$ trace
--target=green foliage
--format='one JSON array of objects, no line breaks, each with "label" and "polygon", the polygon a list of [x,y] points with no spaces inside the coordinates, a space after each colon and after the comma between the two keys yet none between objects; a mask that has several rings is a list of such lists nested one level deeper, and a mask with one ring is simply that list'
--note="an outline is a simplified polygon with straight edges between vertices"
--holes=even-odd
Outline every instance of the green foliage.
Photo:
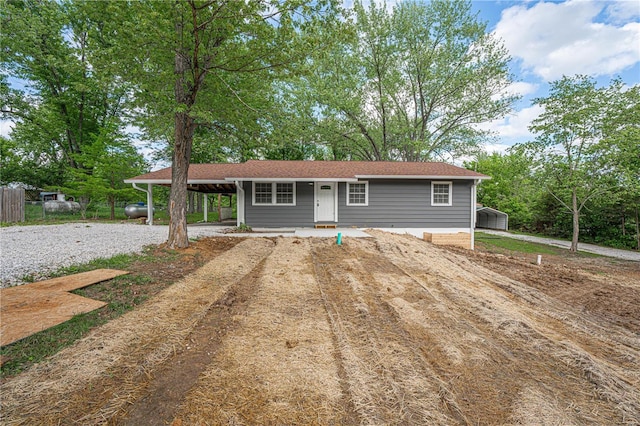
[{"label": "green foliage", "polygon": [[508,154],[479,155],[476,159],[463,165],[493,177],[478,187],[478,202],[508,213],[510,228],[556,237],[574,239],[573,229],[579,230],[579,241],[587,242],[622,248],[640,248],[640,232],[638,228],[640,200],[640,87],[624,88],[619,80],[613,80],[609,86],[600,88],[589,77],[579,76],[554,82],[549,97],[535,101],[545,107],[545,111],[533,124],[532,129],[539,133],[536,140],[511,149]]},{"label": "green foliage", "polygon": [[122,179],[141,173],[144,167],[141,156],[123,135],[124,100],[127,96],[127,88],[103,61],[103,50],[107,47],[102,33],[106,17],[89,16],[83,2],[45,0],[36,2],[14,0],[4,2],[0,14],[3,30],[0,34],[3,50],[1,66],[23,85],[19,89],[11,88],[4,75],[0,83],[0,95],[2,103],[2,118],[12,119],[15,123],[9,142],[2,140],[2,158],[7,160],[7,168],[1,179],[3,183],[19,181],[40,188],[65,188],[88,206],[89,201],[107,201],[114,205],[116,200],[127,200],[133,193],[125,188]]},{"label": "green foliage", "polygon": [[505,212],[509,215],[509,229],[529,229],[534,213],[534,202],[540,191],[533,181],[531,166],[531,159],[522,150],[512,149],[509,153],[505,154],[494,153],[490,155],[486,154],[479,154],[474,161],[464,163],[464,167],[471,169],[490,176],[490,180],[483,181],[478,187],[477,194],[477,201],[485,206]]},{"label": "green foliage", "polygon": [[169,206],[171,210],[168,245],[172,247],[188,247],[186,228],[187,169],[191,161],[198,127],[204,127],[211,132],[201,132],[211,139],[221,135],[224,145],[201,150],[204,156],[246,159],[254,147],[262,145],[266,137],[263,111],[273,93],[273,82],[286,72],[294,72],[310,43],[306,28],[328,16],[331,20],[333,1],[303,0],[267,1],[259,0],[216,2],[193,0],[177,2],[88,2],[82,3],[92,17],[110,17],[101,31],[112,47],[103,50],[103,59],[117,52],[119,60],[114,66],[129,84],[134,101],[132,107],[139,119],[139,123],[148,135],[162,136],[171,154],[173,172]]},{"label": "green foliage", "polygon": [[[603,142],[611,134],[615,134],[634,122],[629,120],[629,114],[621,114],[621,111],[637,110],[637,100],[625,94],[621,80],[613,80],[609,86],[598,89],[594,80],[586,76],[564,77],[552,83],[549,96],[533,101],[545,109],[529,128],[537,135],[536,140],[523,146],[529,152],[538,159],[537,175],[541,184],[548,192],[572,217],[571,227],[573,231],[572,244],[572,251],[576,251],[580,229],[580,218],[589,202],[598,197],[612,194],[616,185],[609,172],[610,164],[602,160],[604,156]],[[617,127],[610,124],[618,123]]]},{"label": "green foliage", "polygon": [[236,227],[236,230],[239,232],[252,232],[252,227],[244,223],[241,223],[240,226]]},{"label": "green foliage", "polygon": [[514,97],[504,93],[511,80],[508,71],[508,55],[502,44],[487,33],[486,28],[471,12],[470,3],[462,0],[461,1],[401,2],[391,11],[373,1],[366,7],[355,1],[354,11],[338,34],[326,32],[325,39],[330,41],[325,48],[312,57],[311,74],[290,87],[305,132],[326,144],[331,157],[370,160],[395,160],[418,161],[456,158],[477,153],[480,145],[487,135],[475,129],[475,124],[499,118],[509,112]]}]

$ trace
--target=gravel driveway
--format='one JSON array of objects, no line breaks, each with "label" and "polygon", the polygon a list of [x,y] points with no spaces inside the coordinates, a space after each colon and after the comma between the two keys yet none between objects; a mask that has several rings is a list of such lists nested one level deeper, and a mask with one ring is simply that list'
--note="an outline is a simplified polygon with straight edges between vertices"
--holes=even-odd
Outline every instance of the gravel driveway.
[{"label": "gravel driveway", "polygon": [[[155,225],[151,226],[139,224],[74,223],[56,225],[20,226],[0,228],[0,288],[23,283],[20,279],[27,275],[31,275],[36,279],[46,272],[57,270],[61,267],[84,263],[97,258],[106,258],[123,253],[140,252],[146,245],[164,243],[168,236],[168,226]],[[190,238],[218,234],[224,228],[211,226],[192,226],[188,230]]]}]

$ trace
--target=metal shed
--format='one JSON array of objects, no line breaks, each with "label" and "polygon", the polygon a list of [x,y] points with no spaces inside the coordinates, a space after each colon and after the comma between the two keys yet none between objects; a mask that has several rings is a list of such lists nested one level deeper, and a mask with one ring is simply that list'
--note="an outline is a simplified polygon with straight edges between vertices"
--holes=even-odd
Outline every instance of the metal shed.
[{"label": "metal shed", "polygon": [[504,230],[504,231],[508,230],[508,214],[505,213],[498,210],[487,207],[480,207],[480,206],[476,208],[476,228],[482,228]]}]

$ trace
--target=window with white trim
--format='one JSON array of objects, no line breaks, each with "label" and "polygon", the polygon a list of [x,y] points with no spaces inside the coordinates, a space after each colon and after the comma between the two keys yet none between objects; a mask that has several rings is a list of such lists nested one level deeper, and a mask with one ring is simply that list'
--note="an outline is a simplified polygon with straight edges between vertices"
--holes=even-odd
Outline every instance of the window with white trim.
[{"label": "window with white trim", "polygon": [[294,204],[294,183],[276,183],[276,204]]},{"label": "window with white trim", "polygon": [[272,183],[267,183],[259,182],[254,184],[254,204],[272,204]]},{"label": "window with white trim", "polygon": [[431,206],[452,206],[452,182],[431,182]]},{"label": "window with white trim", "polygon": [[368,182],[359,182],[357,183],[347,183],[347,193],[346,206],[368,206]]},{"label": "window with white trim", "polygon": [[284,205],[295,206],[296,202],[295,182],[253,182],[253,205]]}]

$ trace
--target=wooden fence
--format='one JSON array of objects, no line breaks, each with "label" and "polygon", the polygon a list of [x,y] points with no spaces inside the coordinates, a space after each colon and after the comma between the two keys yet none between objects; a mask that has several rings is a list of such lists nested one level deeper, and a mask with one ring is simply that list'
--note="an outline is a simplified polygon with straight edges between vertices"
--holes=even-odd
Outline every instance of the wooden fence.
[{"label": "wooden fence", "polygon": [[14,188],[0,187],[0,222],[23,222],[25,219],[25,190],[21,188]]}]

